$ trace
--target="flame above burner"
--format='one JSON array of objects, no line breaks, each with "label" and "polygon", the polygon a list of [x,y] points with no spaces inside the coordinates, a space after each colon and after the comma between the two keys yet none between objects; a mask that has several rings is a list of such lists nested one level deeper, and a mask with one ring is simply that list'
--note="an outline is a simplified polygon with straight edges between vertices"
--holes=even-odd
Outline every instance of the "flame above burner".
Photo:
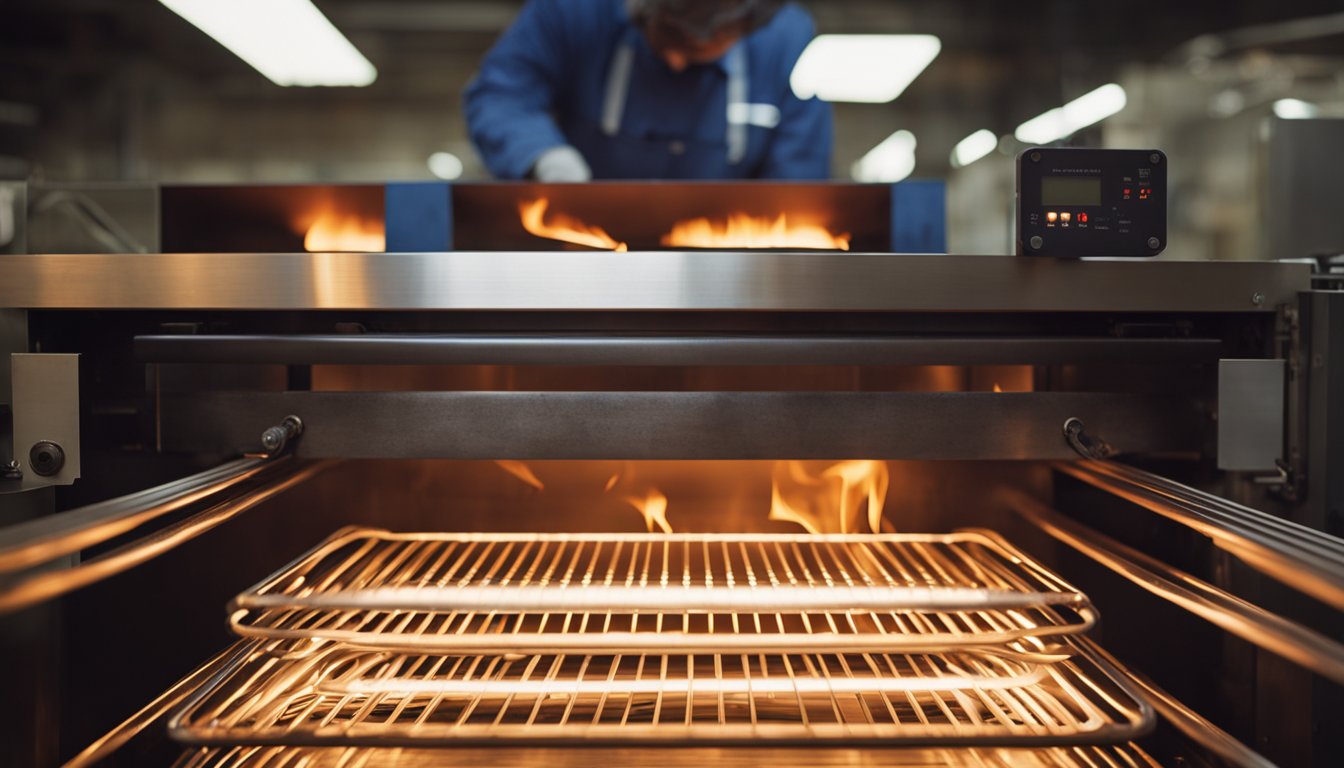
[{"label": "flame above burner", "polygon": [[520,218],[524,229],[535,236],[602,250],[627,251],[627,245],[614,239],[604,230],[599,227],[591,226],[564,214],[558,213],[552,215],[550,222],[545,221],[549,198],[542,198],[529,202],[519,203]]},{"label": "flame above burner", "polygon": [[808,470],[807,463],[799,461],[778,462],[775,466],[769,519],[796,523],[811,533],[863,533],[861,519],[862,508],[866,500],[868,532],[880,532],[884,502],[889,482],[889,471],[884,461],[855,460],[833,464],[815,475]]},{"label": "flame above burner", "polygon": [[636,497],[625,497],[624,500],[636,508],[644,518],[649,532],[654,532],[655,526],[665,533],[673,533],[673,529],[667,520],[666,515],[668,500],[666,496],[655,488],[649,488],[644,498]]},{"label": "flame above burner", "polygon": [[386,245],[385,230],[382,221],[365,219],[357,216],[341,214],[334,211],[324,211],[318,215],[307,228],[304,240],[305,250],[309,252],[384,252]]},{"label": "flame above burner", "polygon": [[756,217],[743,213],[734,213],[725,221],[712,221],[706,217],[677,222],[671,231],[662,237],[661,242],[665,246],[695,248],[795,248],[826,250],[849,250],[851,235],[847,233],[835,235],[822,226],[811,224],[789,224],[787,214],[782,213],[772,220],[767,217]]}]

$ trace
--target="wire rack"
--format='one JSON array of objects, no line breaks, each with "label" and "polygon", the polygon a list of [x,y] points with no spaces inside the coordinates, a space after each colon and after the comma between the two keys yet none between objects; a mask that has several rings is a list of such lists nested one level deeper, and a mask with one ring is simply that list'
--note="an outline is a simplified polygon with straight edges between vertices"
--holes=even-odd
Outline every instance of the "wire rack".
[{"label": "wire rack", "polygon": [[[765,748],[726,750],[688,748],[675,750],[570,748],[563,750],[496,749],[437,750],[408,748],[297,748],[248,746],[227,748],[200,748],[185,752],[173,768],[418,768],[493,765],[544,765],[548,768],[590,768],[595,765],[637,765],[646,768],[683,768],[688,765],[713,765],[731,768],[776,764],[796,764],[801,760],[798,752],[785,753]],[[806,764],[815,768],[851,768],[857,764],[871,768],[1159,768],[1159,764],[1135,744],[1111,746],[1023,749],[962,748],[958,749],[894,749],[865,751],[858,763],[852,750],[809,750],[805,756]]]},{"label": "wire rack", "polygon": [[1152,725],[1152,713],[1104,661],[1075,646],[1071,660],[1040,666],[977,653],[660,654],[439,656],[360,652],[324,643],[244,642],[232,663],[169,720],[169,733],[177,740],[194,745],[331,745],[438,746],[532,744],[640,744],[814,745],[820,742],[896,745],[984,745],[1052,746],[1113,743],[1134,738]]},{"label": "wire rack", "polygon": [[1042,639],[1084,632],[1095,624],[1096,614],[1085,596],[989,531],[963,531],[942,535],[866,535],[400,534],[359,528],[342,530],[279,573],[239,596],[230,607],[230,625],[241,637],[336,640],[351,646],[408,652],[499,653],[703,652],[832,650],[841,651],[943,650],[992,647],[1039,661],[1055,658]]}]

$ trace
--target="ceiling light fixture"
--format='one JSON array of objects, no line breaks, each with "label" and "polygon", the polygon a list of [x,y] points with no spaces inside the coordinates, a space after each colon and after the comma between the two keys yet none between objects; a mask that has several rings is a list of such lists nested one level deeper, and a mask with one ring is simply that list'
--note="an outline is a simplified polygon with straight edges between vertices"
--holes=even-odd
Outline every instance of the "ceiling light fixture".
[{"label": "ceiling light fixture", "polygon": [[194,25],[277,84],[283,86],[367,86],[376,80],[377,70],[309,0],[159,0],[162,4]]},{"label": "ceiling light fixture", "polygon": [[971,134],[959,142],[954,148],[951,154],[951,165],[956,168],[964,167],[992,153],[998,146],[998,138],[996,134],[986,129],[981,129]]},{"label": "ceiling light fixture", "polygon": [[859,159],[851,168],[852,177],[858,182],[893,183],[906,179],[915,169],[915,151],[917,144],[915,135],[906,130],[898,130]]},{"label": "ceiling light fixture", "polygon": [[427,163],[429,169],[438,179],[453,180],[460,178],[465,170],[462,160],[458,156],[446,151],[434,152],[429,157]]},{"label": "ceiling light fixture", "polygon": [[832,102],[885,103],[895,100],[937,56],[941,48],[940,38],[930,35],[830,35],[818,35],[805,49],[794,68],[790,80],[793,91],[801,99],[815,97]]},{"label": "ceiling light fixture", "polygon": [[1316,118],[1320,113],[1320,109],[1317,105],[1297,99],[1287,98],[1275,101],[1272,106],[1272,110],[1278,118],[1286,120]]},{"label": "ceiling light fixture", "polygon": [[1123,110],[1127,103],[1127,97],[1124,88],[1117,84],[1111,83],[1100,87],[1062,106],[1051,110],[1019,125],[1015,133],[1016,138],[1023,143],[1040,145],[1066,138],[1080,130],[1095,124]]}]

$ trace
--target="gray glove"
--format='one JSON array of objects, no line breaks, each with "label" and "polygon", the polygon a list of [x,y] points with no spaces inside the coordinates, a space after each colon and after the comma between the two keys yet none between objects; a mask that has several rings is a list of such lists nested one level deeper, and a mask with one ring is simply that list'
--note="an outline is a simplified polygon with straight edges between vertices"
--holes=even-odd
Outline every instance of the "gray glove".
[{"label": "gray glove", "polygon": [[577,149],[568,145],[560,145],[547,150],[540,155],[533,169],[533,174],[537,180],[544,182],[568,183],[573,182],[586,182],[591,180],[592,174],[588,165]]}]

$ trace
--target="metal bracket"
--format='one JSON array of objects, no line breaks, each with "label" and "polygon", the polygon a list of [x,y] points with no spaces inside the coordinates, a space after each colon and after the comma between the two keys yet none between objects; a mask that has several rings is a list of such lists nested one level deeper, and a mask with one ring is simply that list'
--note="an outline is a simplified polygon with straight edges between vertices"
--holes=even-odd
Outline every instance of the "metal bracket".
[{"label": "metal bracket", "polygon": [[11,358],[12,408],[13,427],[11,463],[0,469],[0,493],[23,491],[49,486],[73,484],[80,476],[79,355],[14,353]]},{"label": "metal bracket", "polygon": [[1109,458],[1117,454],[1118,450],[1105,441],[1087,433],[1081,420],[1075,417],[1071,417],[1063,424],[1063,433],[1070,446],[1084,458],[1100,460]]}]

